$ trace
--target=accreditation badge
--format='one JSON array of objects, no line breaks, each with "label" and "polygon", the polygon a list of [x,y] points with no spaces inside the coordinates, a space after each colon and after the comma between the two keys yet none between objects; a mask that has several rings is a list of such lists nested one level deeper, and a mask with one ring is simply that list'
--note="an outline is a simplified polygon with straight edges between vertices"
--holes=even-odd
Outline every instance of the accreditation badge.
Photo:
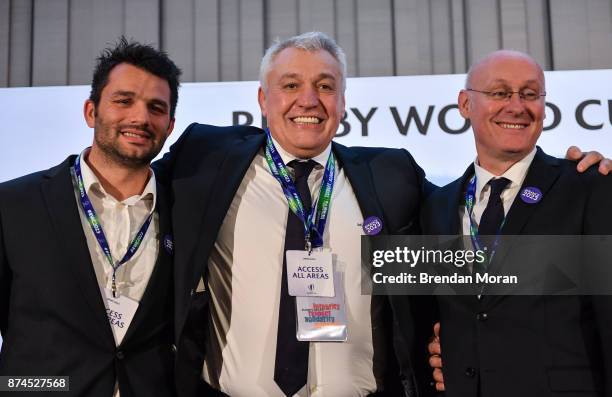
[{"label": "accreditation badge", "polygon": [[332,253],[328,250],[318,250],[310,252],[301,250],[287,250],[286,255],[288,290],[289,295],[299,297],[335,297],[334,282],[334,277],[332,259]]},{"label": "accreditation badge", "polygon": [[124,295],[113,297],[112,291],[108,289],[102,289],[106,310],[106,315],[113,332],[117,347],[119,345],[120,345],[134,316],[140,303]]},{"label": "accreditation badge", "polygon": [[334,276],[334,283],[335,297],[296,297],[297,335],[297,339],[301,341],[319,341],[346,342],[348,333],[347,328],[347,321],[345,301],[343,273],[336,272]]}]

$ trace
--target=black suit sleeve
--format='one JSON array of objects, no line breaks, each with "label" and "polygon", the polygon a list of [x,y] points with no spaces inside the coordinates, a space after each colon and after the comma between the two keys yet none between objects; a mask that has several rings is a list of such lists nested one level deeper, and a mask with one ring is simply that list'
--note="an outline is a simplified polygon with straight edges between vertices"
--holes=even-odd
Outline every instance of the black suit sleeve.
[{"label": "black suit sleeve", "polygon": [[184,131],[176,142],[172,145],[167,153],[160,159],[154,162],[152,165],[157,181],[170,190],[171,179],[173,174],[174,166],[178,157],[182,151],[182,149],[186,144],[185,142],[188,140],[192,130],[198,123],[192,123]]},{"label": "black suit sleeve", "polygon": [[422,233],[421,219],[420,215],[424,204],[432,192],[438,189],[438,186],[427,180],[425,172],[417,163],[413,156],[407,151],[403,150],[408,157],[415,175],[414,176],[418,182],[419,190],[419,197],[418,212],[408,227],[404,227],[394,233],[397,234],[404,234],[413,235]]},{"label": "black suit sleeve", "polygon": [[433,324],[437,321],[438,315],[437,306],[434,296],[419,296],[395,295],[389,297],[393,311],[393,342],[397,359],[400,369],[401,379],[408,396],[430,397],[436,394],[435,390],[431,385],[433,380],[432,369],[428,363],[429,356],[427,347],[430,338],[433,333]]},{"label": "black suit sleeve", "polygon": [[[590,189],[590,193],[586,209],[584,224],[584,234],[591,235],[610,235],[612,231],[612,207],[610,204],[612,201],[612,174],[607,176],[594,174]],[[591,172],[595,173],[596,171]]]},{"label": "black suit sleeve", "polygon": [[[612,176],[594,175],[584,220],[584,234],[610,237],[612,226],[612,205],[610,205],[612,198]],[[600,351],[603,364],[601,369],[604,381],[604,392],[603,396],[612,397],[612,326],[612,295],[592,295],[592,301],[601,347]],[[608,283],[612,272],[607,267],[610,263],[609,252],[602,252],[602,246],[594,252],[595,258],[586,259],[598,267],[596,271],[601,275],[601,279]],[[610,243],[605,246],[609,247]]]},{"label": "black suit sleeve", "polygon": [[425,171],[419,166],[414,158],[408,151],[404,150],[406,154],[409,158],[420,184],[421,188],[422,195],[422,199],[426,199],[432,192],[438,189],[438,186],[429,181],[426,177]]},{"label": "black suit sleeve", "polygon": [[424,192],[424,198],[427,199],[431,193],[438,189],[438,186],[428,180],[429,179],[424,178],[423,186]]},{"label": "black suit sleeve", "polygon": [[10,291],[11,281],[12,275],[8,263],[5,252],[4,238],[2,218],[0,212],[0,332],[2,335],[6,335],[8,324],[8,314]]}]

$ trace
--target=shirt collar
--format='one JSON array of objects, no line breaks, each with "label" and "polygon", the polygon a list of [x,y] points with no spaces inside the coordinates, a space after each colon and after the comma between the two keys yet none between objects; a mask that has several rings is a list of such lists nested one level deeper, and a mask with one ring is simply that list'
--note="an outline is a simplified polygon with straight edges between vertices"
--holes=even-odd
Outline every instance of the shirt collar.
[{"label": "shirt collar", "polygon": [[[80,153],[81,160],[80,164],[84,187],[88,195],[95,194],[102,197],[119,202],[111,195],[106,192],[98,178],[85,160],[90,148],[87,148]],[[128,206],[133,205],[142,200],[146,201],[150,200],[151,206],[149,209],[149,213],[154,211],[156,204],[156,181],[154,172],[149,168],[150,174],[149,179],[143,191],[140,195],[135,195],[127,198],[120,202]]]},{"label": "shirt collar", "polygon": [[[290,161],[295,160],[308,160],[306,159],[302,159],[295,156],[284,150],[280,144],[272,137],[273,143],[285,165],[287,165]],[[319,166],[324,167],[327,163],[328,158],[331,151],[331,145],[332,147],[331,141],[323,152],[316,156],[312,158]]]},{"label": "shirt collar", "polygon": [[[534,147],[531,152],[509,168],[506,172],[498,177],[505,177],[511,181],[507,188],[520,187],[524,180],[531,163],[535,156],[537,149]],[[478,158],[476,158],[474,162],[475,173],[477,181],[476,191],[477,197],[481,196],[483,190],[491,178],[497,178],[497,176],[483,168],[478,163]]]}]

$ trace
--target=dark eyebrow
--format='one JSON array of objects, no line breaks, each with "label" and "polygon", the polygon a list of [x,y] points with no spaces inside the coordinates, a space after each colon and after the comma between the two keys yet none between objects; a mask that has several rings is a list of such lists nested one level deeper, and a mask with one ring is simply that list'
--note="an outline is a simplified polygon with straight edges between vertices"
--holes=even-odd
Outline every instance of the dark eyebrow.
[{"label": "dark eyebrow", "polygon": [[112,93],[111,96],[127,96],[131,97],[135,96],[135,93],[131,91],[127,91],[119,90]]},{"label": "dark eyebrow", "polygon": [[[135,93],[131,91],[130,91],[119,90],[112,93],[110,97],[134,97]],[[169,106],[168,102],[162,99],[158,98],[153,98],[148,101],[149,104],[161,106],[167,109]]]}]

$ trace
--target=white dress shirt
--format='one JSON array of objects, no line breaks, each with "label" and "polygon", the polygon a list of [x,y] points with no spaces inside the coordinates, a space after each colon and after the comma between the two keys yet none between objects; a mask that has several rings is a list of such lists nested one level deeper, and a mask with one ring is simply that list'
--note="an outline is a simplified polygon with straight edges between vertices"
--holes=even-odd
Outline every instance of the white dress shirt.
[{"label": "white dress shirt", "polygon": [[[105,191],[97,177],[84,159],[88,149],[81,154],[81,168],[85,190],[95,210],[107,240],[112,256],[115,261],[122,259],[135,235],[137,234],[145,220],[155,209],[156,197],[156,184],[153,172],[142,193],[119,201]],[[158,237],[159,230],[158,217],[155,212],[148,230],[143,239],[141,245],[131,259],[119,267],[116,274],[116,285],[119,293],[137,301],[141,300],[153,270],[159,250]],[[77,189],[75,193],[81,221],[99,287],[110,289],[113,270],[102,250],[82,210]]]},{"label": "white dress shirt", "polygon": [[[274,380],[275,355],[286,222],[289,209],[280,185],[270,171],[261,149],[249,167],[237,191],[226,215],[210,257],[208,284],[212,300],[209,344],[202,374],[206,381],[233,397],[282,396],[282,392]],[[336,165],[336,176],[324,238],[324,247],[332,250],[336,269],[344,272],[348,328],[348,342],[310,342],[307,384],[295,395],[300,396],[362,396],[377,390],[373,372],[373,350],[370,308],[371,296],[361,294],[361,270],[360,249],[361,225],[364,219],[351,186],[343,170]],[[331,143],[325,151],[314,159],[318,164],[307,179],[314,203],[318,199],[325,164],[331,149]],[[285,164],[296,158],[283,150],[275,141],[276,147]]]},{"label": "white dress shirt", "polygon": [[[497,176],[483,168],[478,163],[478,159],[474,160],[474,165],[476,177],[476,182],[475,201],[472,216],[477,226],[479,225],[481,217],[488,203],[491,188],[488,182],[492,179],[504,177],[511,181],[502,192],[501,197],[504,209],[504,214],[506,216],[519,191],[523,183],[529,168],[535,156],[537,149],[535,148],[522,159],[510,167],[504,174]],[[470,220],[469,215],[465,209],[465,200],[462,200],[459,210],[460,218],[462,221],[462,230],[464,235],[470,235]]]},{"label": "white dress shirt", "polygon": [[[81,154],[81,171],[85,190],[95,210],[107,240],[112,255],[115,262],[121,260],[126,252],[129,245],[142,226],[146,218],[155,210],[156,198],[156,179],[151,170],[149,180],[141,194],[119,201],[105,191],[99,180],[85,160],[90,149],[85,149]],[[137,301],[141,300],[156,263],[159,249],[159,222],[157,213],[154,213],[153,218],[139,248],[133,256],[116,271],[116,284],[118,293]],[[75,184],[75,195],[81,221],[99,288],[111,290],[112,276],[113,270],[102,250],[81,207],[78,189]],[[113,397],[120,397],[119,389],[116,385]]]}]

